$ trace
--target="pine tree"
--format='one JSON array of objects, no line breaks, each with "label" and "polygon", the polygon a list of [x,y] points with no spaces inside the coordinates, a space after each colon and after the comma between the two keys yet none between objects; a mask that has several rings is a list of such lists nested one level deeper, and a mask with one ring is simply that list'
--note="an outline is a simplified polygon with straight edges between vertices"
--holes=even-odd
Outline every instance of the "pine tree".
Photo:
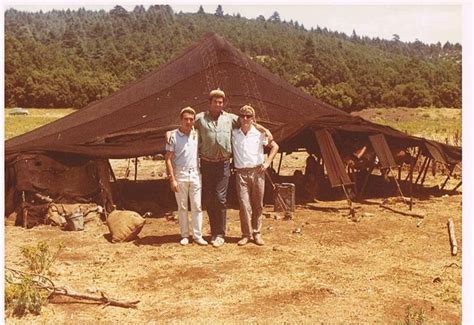
[{"label": "pine tree", "polygon": [[223,9],[221,5],[218,5],[215,13],[215,16],[220,17],[224,17],[224,13]]}]

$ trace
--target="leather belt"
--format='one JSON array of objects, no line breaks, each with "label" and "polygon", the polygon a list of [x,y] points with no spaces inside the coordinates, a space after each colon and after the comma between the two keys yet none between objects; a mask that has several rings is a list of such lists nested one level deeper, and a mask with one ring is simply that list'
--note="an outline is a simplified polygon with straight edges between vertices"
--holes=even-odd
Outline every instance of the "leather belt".
[{"label": "leather belt", "polygon": [[215,163],[228,161],[231,159],[229,158],[218,158],[212,159],[214,158],[209,158],[201,156],[201,159],[206,162],[210,162]]}]

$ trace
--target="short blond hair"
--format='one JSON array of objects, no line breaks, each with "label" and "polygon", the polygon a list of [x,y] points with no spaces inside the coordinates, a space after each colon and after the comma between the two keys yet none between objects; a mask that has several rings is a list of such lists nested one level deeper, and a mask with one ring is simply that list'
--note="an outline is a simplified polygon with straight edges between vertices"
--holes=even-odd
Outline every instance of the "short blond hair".
[{"label": "short blond hair", "polygon": [[209,100],[210,100],[215,97],[218,98],[224,98],[225,100],[225,95],[224,91],[223,91],[219,88],[212,90],[209,94]]},{"label": "short blond hair", "polygon": [[189,107],[186,107],[182,109],[181,110],[179,115],[181,120],[182,116],[183,118],[184,113],[188,113],[193,115],[194,117],[196,114],[196,113],[194,109],[192,107],[188,106]]},{"label": "short blond hair", "polygon": [[249,105],[244,105],[244,106],[240,108],[239,113],[240,114],[249,115],[253,115],[251,116],[255,117],[255,111],[253,107]]}]

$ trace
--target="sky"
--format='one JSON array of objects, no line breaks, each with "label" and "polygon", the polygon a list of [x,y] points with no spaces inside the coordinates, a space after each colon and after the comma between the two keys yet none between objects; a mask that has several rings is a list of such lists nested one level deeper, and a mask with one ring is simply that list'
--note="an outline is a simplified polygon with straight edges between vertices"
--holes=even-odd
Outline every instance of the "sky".
[{"label": "sky", "polygon": [[[279,13],[282,20],[297,21],[308,29],[318,26],[351,35],[354,29],[359,36],[379,37],[386,39],[392,39],[394,34],[399,34],[401,41],[412,42],[417,39],[425,43],[449,42],[462,44],[463,16],[463,1],[383,1],[373,2],[349,1],[332,1],[331,3],[318,1],[304,2],[298,1],[296,5],[275,1],[271,4],[263,2],[247,1],[243,4],[227,1],[219,1],[226,14],[238,14],[247,18],[255,18],[261,14],[267,19],[275,10]],[[36,0],[24,1],[11,1],[5,0],[4,9],[12,8],[28,11],[48,11],[54,9],[77,9],[81,7],[92,10],[110,10],[114,5],[119,4],[130,12],[136,4],[143,4],[146,8],[150,5],[150,1],[132,2],[102,0],[98,6],[93,1],[83,0],[77,5],[71,5],[66,1],[60,0],[40,1]],[[175,12],[198,12],[199,2],[168,1]],[[216,4],[202,5],[206,13],[214,13],[217,6]]]}]

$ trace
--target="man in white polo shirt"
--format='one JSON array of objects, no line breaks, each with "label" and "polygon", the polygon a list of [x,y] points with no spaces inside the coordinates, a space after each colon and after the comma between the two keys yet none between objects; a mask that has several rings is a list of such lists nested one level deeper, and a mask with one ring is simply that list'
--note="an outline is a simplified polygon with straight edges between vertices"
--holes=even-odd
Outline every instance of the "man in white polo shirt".
[{"label": "man in white polo shirt", "polygon": [[188,196],[191,206],[192,234],[195,242],[200,245],[205,245],[209,244],[202,238],[202,219],[201,196],[201,176],[198,163],[198,136],[197,132],[194,128],[195,117],[196,113],[191,107],[186,107],[180,111],[180,127],[170,132],[170,139],[166,146],[166,166],[171,189],[175,194],[178,207],[178,217],[180,228],[181,236],[180,245],[187,245],[189,241],[188,199]]},{"label": "man in white polo shirt", "polygon": [[[236,172],[236,185],[237,193],[240,209],[240,215],[242,238],[238,243],[239,246],[246,245],[250,240],[252,236],[256,244],[262,246],[264,242],[261,235],[262,221],[263,200],[265,183],[265,171],[269,166],[277,153],[279,148],[278,144],[272,141],[269,144],[266,135],[256,130],[252,123],[255,116],[255,110],[249,105],[244,105],[239,112],[239,117],[241,128],[232,130],[232,144],[234,164]],[[266,161],[264,154],[264,146],[270,146],[270,151]]]}]

